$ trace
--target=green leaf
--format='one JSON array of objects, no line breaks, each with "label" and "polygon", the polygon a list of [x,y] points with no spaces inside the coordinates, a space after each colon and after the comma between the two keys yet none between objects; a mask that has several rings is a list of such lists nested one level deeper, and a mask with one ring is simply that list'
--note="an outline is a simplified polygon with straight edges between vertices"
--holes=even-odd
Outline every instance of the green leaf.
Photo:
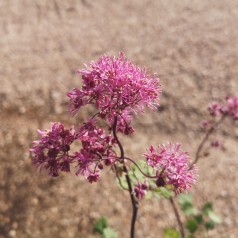
[{"label": "green leaf", "polygon": [[128,189],[128,186],[125,176],[121,176],[123,177],[120,177],[120,183],[118,180],[118,184],[120,187],[121,188],[124,190],[124,189]]},{"label": "green leaf", "polygon": [[185,214],[185,215],[189,216],[196,215],[198,211],[197,210],[193,205],[192,198],[192,196],[187,194],[182,194],[178,197],[178,201],[181,207],[181,208]]},{"label": "green leaf", "polygon": [[116,233],[112,228],[108,227],[103,230],[103,234],[104,238],[117,238],[117,234]]},{"label": "green leaf", "polygon": [[172,198],[173,192],[167,189],[168,188],[160,187],[159,190],[157,190],[161,195],[167,199],[169,199],[171,196]]},{"label": "green leaf", "polygon": [[222,222],[221,218],[212,211],[209,211],[208,214],[208,218],[209,216],[210,220],[216,224],[220,224]]},{"label": "green leaf", "polygon": [[189,231],[190,233],[194,233],[197,229],[198,228],[198,224],[196,220],[195,219],[191,219],[186,222],[186,227]]},{"label": "green leaf", "polygon": [[164,238],[180,238],[180,235],[178,231],[173,228],[168,228],[164,230],[163,234]]},{"label": "green leaf", "polygon": [[133,171],[132,176],[136,177],[134,178],[141,181],[145,179],[145,177],[138,168],[137,166],[133,165],[132,167]]},{"label": "green leaf", "polygon": [[206,221],[208,222],[204,222],[206,223],[204,224],[207,230],[215,229],[214,228],[215,226],[214,222],[210,221]]},{"label": "green leaf", "polygon": [[103,235],[104,229],[108,227],[108,223],[106,218],[102,217],[98,219],[95,223],[93,229],[94,232],[98,232],[99,234]]},{"label": "green leaf", "polygon": [[213,206],[211,202],[208,202],[204,204],[202,208],[202,212],[204,215],[208,215],[209,212],[213,211]]},{"label": "green leaf", "polygon": [[178,197],[178,201],[180,205],[189,204],[193,205],[192,196],[189,194],[180,194]]},{"label": "green leaf", "polygon": [[189,236],[186,237],[188,238],[197,238],[193,235],[189,235]]},{"label": "green leaf", "polygon": [[205,203],[202,208],[202,210],[203,214],[208,216],[211,222],[209,223],[208,221],[208,228],[209,226],[213,227],[216,224],[220,224],[222,222],[221,218],[217,215],[216,214],[213,210],[213,206],[211,202],[207,202],[209,203]]},{"label": "green leaf", "polygon": [[203,218],[202,214],[197,214],[199,215],[195,215],[194,218],[197,222],[199,224],[201,224],[203,222]]}]

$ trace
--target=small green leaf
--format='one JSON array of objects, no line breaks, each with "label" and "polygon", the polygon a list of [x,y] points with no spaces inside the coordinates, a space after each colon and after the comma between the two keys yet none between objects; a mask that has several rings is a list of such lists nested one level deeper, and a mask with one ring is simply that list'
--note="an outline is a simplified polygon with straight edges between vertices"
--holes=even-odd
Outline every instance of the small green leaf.
[{"label": "small green leaf", "polygon": [[210,220],[216,224],[220,224],[222,222],[221,218],[212,211],[209,211],[208,214],[208,218],[209,216]]},{"label": "small green leaf", "polygon": [[188,194],[180,194],[178,197],[178,201],[180,205],[189,204],[193,205],[192,196]]},{"label": "small green leaf", "polygon": [[189,235],[189,236],[186,237],[188,238],[197,238],[193,235]]},{"label": "small green leaf", "polygon": [[164,230],[163,234],[164,238],[180,238],[180,235],[178,231],[177,231],[173,228],[168,228]]},{"label": "small green leaf", "polygon": [[103,230],[103,234],[104,238],[117,238],[117,234],[116,233],[112,228],[108,227]]},{"label": "small green leaf", "polygon": [[194,218],[197,222],[199,224],[201,224],[203,222],[203,218],[202,214],[197,214],[199,215],[195,215]]},{"label": "small green leaf", "polygon": [[134,179],[137,179],[141,181],[145,179],[145,177],[138,168],[137,166],[133,165],[132,167],[133,171],[132,175],[136,178]]},{"label": "small green leaf", "polygon": [[197,209],[194,207],[192,206],[194,205],[188,204],[187,203],[183,205],[182,208],[182,209],[185,214],[185,215],[190,216],[196,215],[197,213]]},{"label": "small green leaf", "polygon": [[102,235],[103,235],[103,233],[104,229],[108,227],[107,219],[103,217],[102,217],[98,219],[95,223],[93,227],[93,231],[96,232],[97,232]]},{"label": "small green leaf", "polygon": [[186,227],[189,231],[190,233],[194,233],[197,229],[198,228],[198,224],[196,220],[195,219],[191,219],[186,222]]},{"label": "small green leaf", "polygon": [[204,224],[207,230],[215,229],[214,228],[215,226],[214,222],[210,221],[206,221],[208,222],[204,222],[206,223]]},{"label": "small green leaf", "polygon": [[164,197],[168,199],[171,197],[172,197],[173,193],[173,192],[163,187],[160,187],[159,189],[159,193]]},{"label": "small green leaf", "polygon": [[185,214],[185,215],[190,216],[196,215],[198,211],[197,210],[193,205],[192,198],[192,196],[187,194],[182,194],[178,197],[178,201],[181,207],[181,208]]},{"label": "small green leaf", "polygon": [[211,202],[208,202],[204,204],[202,208],[202,212],[204,215],[208,215],[209,212],[213,211],[213,206]]}]

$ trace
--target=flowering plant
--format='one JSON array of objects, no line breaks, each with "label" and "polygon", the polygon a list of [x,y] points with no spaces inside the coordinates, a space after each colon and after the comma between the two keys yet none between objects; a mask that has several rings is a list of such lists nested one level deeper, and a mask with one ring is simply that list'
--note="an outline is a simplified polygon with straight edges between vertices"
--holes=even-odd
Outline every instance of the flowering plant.
[{"label": "flowering plant", "polygon": [[[93,104],[98,111],[78,128],[71,127],[67,130],[61,122],[53,122],[49,130],[42,131],[38,130],[41,139],[34,141],[31,151],[34,164],[41,169],[48,170],[50,176],[56,177],[62,172],[70,172],[72,163],[77,166],[76,175],[84,176],[87,181],[91,183],[97,182],[103,169],[109,166],[115,174],[121,186],[129,191],[133,211],[131,225],[130,238],[135,237],[135,226],[139,202],[148,192],[166,192],[174,208],[180,227],[181,236],[184,237],[184,233],[178,213],[173,200],[172,193],[176,195],[188,191],[197,180],[195,163],[199,160],[203,147],[209,136],[225,117],[229,116],[236,120],[238,119],[238,98],[229,96],[225,105],[214,103],[208,108],[212,117],[222,116],[219,121],[204,121],[203,125],[207,131],[204,139],[199,146],[193,163],[190,162],[190,158],[179,143],[169,143],[151,147],[145,151],[143,162],[133,160],[125,155],[124,149],[118,134],[120,133],[126,136],[135,132],[132,123],[134,117],[144,112],[146,107],[155,110],[159,105],[159,100],[161,93],[161,87],[157,75],[148,73],[145,68],[141,68],[127,59],[122,52],[118,57],[103,56],[96,62],[92,62],[84,69],[77,71],[81,75],[82,83],[82,88],[75,88],[67,94],[70,101],[69,108],[71,115],[75,115],[81,108],[88,104]],[[71,144],[79,141],[82,147],[73,152]],[[99,121],[104,121],[107,126],[106,130],[99,126]],[[123,186],[123,178],[126,181]]]}]

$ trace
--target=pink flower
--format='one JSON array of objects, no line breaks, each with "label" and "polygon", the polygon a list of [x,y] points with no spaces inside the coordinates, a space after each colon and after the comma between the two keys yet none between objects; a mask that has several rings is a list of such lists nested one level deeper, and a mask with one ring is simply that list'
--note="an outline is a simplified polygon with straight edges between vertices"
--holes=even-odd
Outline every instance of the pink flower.
[{"label": "pink flower", "polygon": [[217,140],[215,140],[211,142],[211,146],[215,148],[220,148],[222,145],[221,141]]},{"label": "pink flower", "polygon": [[81,89],[76,88],[67,94],[70,99],[70,109],[73,116],[78,110],[78,109],[87,104],[94,104],[99,109],[99,113],[102,118],[109,117],[107,116],[121,115],[125,109],[136,112],[143,112],[146,105],[154,110],[158,104],[161,88],[159,84],[159,79],[154,75],[150,75],[146,70],[139,67],[126,59],[124,54],[120,53],[118,57],[102,56],[97,62],[93,62],[85,69],[77,71],[82,75],[83,85]]},{"label": "pink flower", "polygon": [[80,151],[75,153],[74,157],[78,164],[78,169],[76,173],[77,175],[81,174],[90,182],[96,182],[99,178],[100,175],[98,171],[103,169],[102,162],[106,165],[110,165],[116,161],[116,155],[112,148],[116,142],[112,136],[105,134],[104,130],[95,126],[95,120],[90,120],[86,123],[79,129],[77,137],[81,140],[82,144],[82,148]]},{"label": "pink flower", "polygon": [[222,109],[223,114],[230,115],[234,120],[238,120],[238,97],[233,96],[232,98],[232,96],[228,96],[227,98],[226,96],[226,103]]},{"label": "pink flower", "polygon": [[[125,134],[126,135],[132,134],[134,132],[134,128],[131,126],[132,116],[129,110],[125,109],[121,114],[117,116],[117,126],[116,130]],[[112,115],[108,115],[107,121],[112,129],[114,123],[115,117]]]},{"label": "pink flower", "polygon": [[68,130],[64,128],[64,125],[58,122],[56,122],[51,124],[51,129],[43,131],[38,130],[38,132],[41,136],[41,139],[33,142],[33,146],[30,150],[32,153],[33,163],[41,167],[49,170],[49,176],[58,176],[58,171],[69,172],[70,170],[70,164],[73,160],[73,156],[69,155],[70,145],[76,138],[76,134],[73,127]]},{"label": "pink flower", "polygon": [[99,178],[99,174],[97,170],[96,172],[90,174],[87,178],[90,183],[97,182]]},{"label": "pink flower", "polygon": [[135,185],[135,189],[134,187],[135,196],[139,199],[141,199],[146,195],[148,187],[148,183],[146,182],[143,183],[139,182]]},{"label": "pink flower", "polygon": [[210,115],[215,117],[220,115],[221,113],[222,106],[218,103],[216,102],[215,102],[211,103],[211,104],[208,108],[208,110],[210,114]]},{"label": "pink flower", "polygon": [[186,152],[180,150],[181,144],[173,144],[171,143],[167,145],[159,145],[157,152],[152,145],[145,155],[147,162],[149,166],[153,167],[156,172],[157,178],[156,183],[163,187],[166,184],[171,184],[174,186],[174,190],[176,194],[183,192],[191,188],[192,184],[196,184],[196,178],[195,171],[194,167],[190,168],[189,159],[190,159]]}]

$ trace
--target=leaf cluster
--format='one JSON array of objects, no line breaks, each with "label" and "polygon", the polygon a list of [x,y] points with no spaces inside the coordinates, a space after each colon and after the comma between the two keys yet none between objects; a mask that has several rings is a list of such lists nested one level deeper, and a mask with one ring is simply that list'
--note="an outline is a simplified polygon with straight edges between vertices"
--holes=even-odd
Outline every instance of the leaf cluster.
[{"label": "leaf cluster", "polygon": [[[105,238],[117,238],[117,234],[116,234],[115,230],[110,227],[109,227],[107,219],[104,217],[102,217],[97,220],[96,221],[94,224],[93,228],[93,232],[98,234],[102,237]],[[90,238],[94,238],[96,237],[92,237]]]},{"label": "leaf cluster", "polygon": [[203,232],[212,229],[218,224],[222,222],[220,217],[214,212],[212,203],[208,202],[204,203],[201,209],[197,209],[194,205],[192,200],[192,196],[187,194],[181,194],[178,199],[178,201],[181,207],[181,209],[184,213],[186,218],[186,222],[185,226],[189,234],[188,238],[195,238],[195,234]]}]

